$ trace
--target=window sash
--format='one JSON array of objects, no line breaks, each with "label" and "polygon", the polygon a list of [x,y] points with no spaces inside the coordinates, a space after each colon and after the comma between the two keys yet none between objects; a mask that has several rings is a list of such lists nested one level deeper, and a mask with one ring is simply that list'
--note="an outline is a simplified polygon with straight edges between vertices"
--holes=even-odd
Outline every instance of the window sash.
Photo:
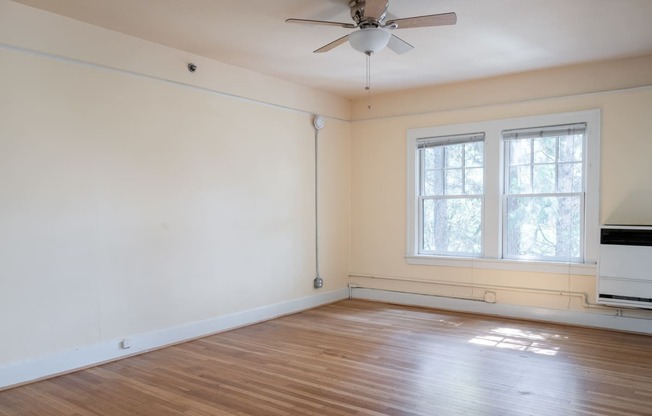
[{"label": "window sash", "polygon": [[[420,141],[417,141],[417,149],[419,169],[418,178],[418,196],[470,195],[484,195],[485,171],[484,167],[485,161],[484,134],[474,134],[468,135],[464,135],[449,136],[434,138],[424,139],[423,146],[419,146]],[[465,146],[462,150],[460,166],[446,166],[446,157],[449,146],[457,145],[461,145],[479,142],[483,142],[482,153],[482,160],[480,165],[467,165],[467,155]],[[425,150],[439,147],[444,148],[442,158],[443,167],[439,168],[426,168],[426,163]],[[448,186],[447,173],[454,173],[459,172],[460,176],[459,180],[460,186],[460,190],[451,192]],[[427,192],[426,186],[428,173],[434,173],[439,180],[434,182],[439,184],[440,191],[435,190],[431,192]],[[472,176],[466,176],[477,170],[481,170],[482,176],[481,193],[473,189],[478,187],[478,183],[473,181]]]},{"label": "window sash", "polygon": [[[428,255],[456,256],[461,257],[482,257],[484,244],[484,195],[446,195],[444,196],[419,196],[418,201],[418,208],[419,212],[418,217],[418,253]],[[475,244],[479,245],[479,250],[475,251],[467,250],[427,250],[425,246],[425,204],[429,201],[436,203],[440,201],[449,201],[453,202],[463,200],[475,200],[479,201],[479,235]],[[446,228],[450,228],[449,224]]]},{"label": "window sash", "polygon": [[[514,136],[510,138],[503,137],[504,149],[503,172],[503,194],[512,194],[531,195],[543,193],[535,191],[535,167],[554,166],[555,183],[554,187],[556,191],[550,193],[560,193],[569,192],[559,190],[560,166],[577,164],[581,166],[581,188],[571,192],[585,192],[587,184],[586,170],[587,150],[587,141],[585,123],[572,125],[569,129],[564,126],[553,126],[547,129],[536,128],[539,133],[546,132],[551,132],[554,134],[546,135],[529,135],[531,129],[522,129],[517,132],[525,131],[528,136]],[[560,151],[560,144],[559,137],[570,136],[574,136],[581,135],[582,139],[581,160],[561,160]],[[535,162],[534,139],[544,137],[556,138],[554,161],[548,162]],[[526,139],[530,140],[530,153],[528,163],[516,164],[511,164],[511,150],[510,141]],[[511,173],[510,168],[529,167],[529,187],[530,191],[513,192],[511,188]],[[513,130],[507,132],[513,132]]]},{"label": "window sash", "polygon": [[[585,261],[584,255],[585,251],[585,207],[586,193],[559,193],[537,194],[515,194],[503,195],[502,204],[503,208],[502,212],[503,228],[502,236],[503,258],[506,259],[523,260],[568,262],[581,263]],[[578,198],[579,202],[578,213],[579,213],[578,226],[579,247],[577,256],[553,256],[529,254],[515,254],[510,252],[509,241],[509,208],[511,199],[540,199],[542,198]]]}]

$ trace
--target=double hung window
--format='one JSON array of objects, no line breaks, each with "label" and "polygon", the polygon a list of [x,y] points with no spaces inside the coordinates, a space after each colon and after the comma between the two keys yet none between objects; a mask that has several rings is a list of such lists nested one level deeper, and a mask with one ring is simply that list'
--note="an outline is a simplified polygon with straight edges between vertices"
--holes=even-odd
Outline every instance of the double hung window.
[{"label": "double hung window", "polygon": [[583,261],[582,239],[584,224],[584,150],[586,124],[559,126],[503,132],[505,174],[503,213],[503,254],[504,258],[569,261]]},{"label": "double hung window", "polygon": [[429,254],[479,256],[482,252],[482,226],[484,182],[484,133],[448,137],[426,138],[418,141],[419,163],[419,198],[420,225],[419,248],[420,252]]},{"label": "double hung window", "polygon": [[562,264],[575,264],[574,273],[592,273],[598,250],[599,166],[599,110],[537,116],[408,130],[408,176],[407,261],[416,264],[439,264],[468,266],[472,260],[477,265],[517,268],[524,265],[557,264],[563,269]]}]

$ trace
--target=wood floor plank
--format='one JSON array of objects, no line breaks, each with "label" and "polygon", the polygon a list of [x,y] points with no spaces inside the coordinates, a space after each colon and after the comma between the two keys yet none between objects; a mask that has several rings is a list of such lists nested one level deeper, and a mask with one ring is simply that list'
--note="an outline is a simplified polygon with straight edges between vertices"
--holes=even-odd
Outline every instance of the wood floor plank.
[{"label": "wood floor plank", "polygon": [[0,415],[102,416],[107,415],[152,416],[182,415],[187,416],[261,415],[268,416],[301,415],[343,416],[519,415],[652,415],[652,337],[640,335],[488,317],[360,301],[350,300],[181,344],[52,379],[0,392]]}]

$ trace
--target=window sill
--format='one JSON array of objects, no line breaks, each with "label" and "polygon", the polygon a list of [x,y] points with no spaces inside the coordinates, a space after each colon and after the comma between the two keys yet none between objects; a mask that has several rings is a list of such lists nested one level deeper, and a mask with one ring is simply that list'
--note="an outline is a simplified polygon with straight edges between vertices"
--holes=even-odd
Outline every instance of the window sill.
[{"label": "window sill", "polygon": [[579,263],[547,262],[482,258],[458,257],[431,256],[421,255],[406,255],[405,257],[407,264],[418,265],[424,265],[450,267],[457,267],[483,269],[534,272],[565,274],[595,276],[597,271],[597,267],[596,263]]}]

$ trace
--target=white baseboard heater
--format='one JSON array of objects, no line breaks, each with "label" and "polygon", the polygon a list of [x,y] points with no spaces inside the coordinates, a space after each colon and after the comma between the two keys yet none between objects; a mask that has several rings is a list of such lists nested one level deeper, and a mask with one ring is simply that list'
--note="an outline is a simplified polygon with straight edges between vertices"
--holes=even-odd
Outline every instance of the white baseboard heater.
[{"label": "white baseboard heater", "polygon": [[603,225],[601,229],[600,242],[600,252],[597,289],[598,293],[598,302],[609,306],[634,307],[652,309],[652,226],[610,225]]}]

